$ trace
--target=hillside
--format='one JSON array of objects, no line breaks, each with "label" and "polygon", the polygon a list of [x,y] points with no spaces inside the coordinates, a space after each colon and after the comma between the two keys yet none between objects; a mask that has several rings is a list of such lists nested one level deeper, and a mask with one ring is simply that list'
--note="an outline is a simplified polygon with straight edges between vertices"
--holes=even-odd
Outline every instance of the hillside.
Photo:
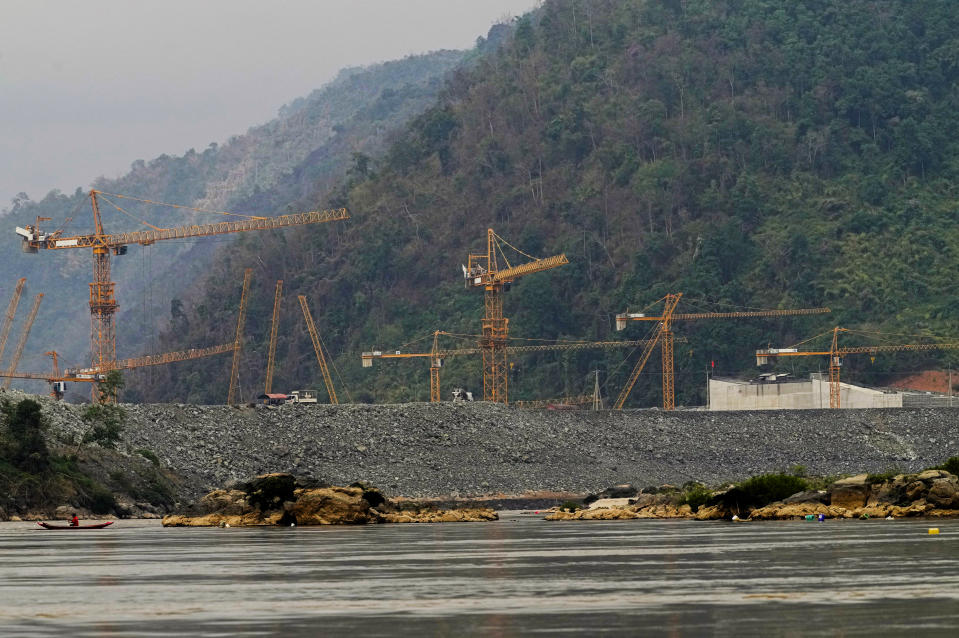
[{"label": "hillside", "polygon": [[[130,172],[117,179],[99,178],[93,182],[95,189],[206,209],[273,214],[289,212],[287,204],[306,195],[303,206],[315,206],[314,188],[328,188],[342,176],[352,154],[375,153],[387,143],[388,132],[432,104],[444,74],[463,60],[463,51],[440,51],[363,68],[344,69],[332,82],[282,108],[277,119],[198,152],[191,148],[184,155],[133,161]],[[70,196],[54,190],[37,202],[20,195],[2,218],[8,230],[0,236],[0,246],[9,257],[0,263],[0,297],[5,308],[17,278],[26,275],[29,284],[7,352],[7,361],[32,293],[46,293],[20,369],[36,371],[50,368],[42,353],[54,347],[70,365],[89,362],[89,312],[87,304],[92,259],[87,251],[60,251],[56,254],[23,255],[12,227],[32,223],[37,216],[54,218],[47,226],[51,231],[67,219],[66,234],[92,231],[89,199],[78,190]],[[203,276],[218,244],[231,239],[165,242],[151,247],[132,247],[128,256],[112,260],[120,309],[118,317],[118,356],[128,357],[158,350],[157,326],[170,316],[171,301],[185,292],[183,283]],[[114,200],[133,215],[162,226],[223,220],[219,217]],[[104,224],[111,233],[144,227],[103,203]],[[282,204],[260,197],[282,182],[284,197]],[[213,345],[204,334],[193,345]]]},{"label": "hillside", "polygon": [[[477,333],[480,299],[458,286],[457,270],[469,248],[478,248],[487,224],[534,255],[566,250],[573,264],[517,284],[506,302],[513,334],[538,337],[609,337],[612,314],[678,289],[715,307],[777,307],[831,305],[833,318],[765,324],[716,322],[682,329],[692,341],[680,357],[681,399],[694,403],[708,361],[725,373],[749,371],[751,350],[768,343],[791,343],[835,322],[899,332],[956,333],[949,311],[953,245],[952,143],[940,133],[949,128],[956,70],[950,28],[956,17],[943,3],[870,3],[796,4],[785,10],[775,3],[755,1],[732,5],[647,3],[551,3],[519,22],[513,43],[451,79],[437,105],[416,120],[380,161],[358,166],[331,202],[348,204],[355,219],[334,234],[262,239],[221,261],[206,287],[212,291],[248,264],[258,266],[260,308],[251,317],[247,393],[261,383],[272,280],[281,277],[320,306],[318,321],[347,381],[366,400],[399,400],[425,396],[426,366],[385,366],[361,372],[357,355],[366,346],[394,347],[437,329]],[[577,393],[591,367],[615,374],[609,385],[614,392],[626,371],[613,356],[544,357],[518,362],[513,396]],[[315,364],[294,308],[288,308],[277,378],[291,386],[316,380]],[[222,400],[209,384],[224,384],[222,368],[195,365],[170,380],[179,396],[199,400]],[[216,304],[203,292],[191,313],[226,318],[232,300]],[[443,374],[476,388],[476,365],[461,363]],[[876,361],[876,372],[923,364],[914,358]],[[654,382],[635,401],[655,402]]]},{"label": "hillside", "polygon": [[[284,278],[287,296],[276,377],[279,388],[319,385],[316,364],[292,295],[308,294],[325,341],[356,400],[394,401],[426,398],[427,373],[424,361],[360,369],[358,352],[371,346],[394,348],[439,329],[460,333],[478,333],[482,295],[462,288],[459,269],[469,251],[481,249],[487,226],[534,256],[566,251],[571,265],[521,280],[508,293],[505,310],[515,337],[609,339],[615,312],[645,306],[668,292],[683,291],[685,308],[833,307],[833,315],[776,322],[701,322],[677,328],[690,342],[677,347],[678,397],[685,405],[701,404],[704,373],[712,361],[717,374],[752,374],[754,349],[767,345],[788,345],[837,324],[893,333],[955,335],[956,175],[959,165],[952,135],[959,113],[959,14],[948,1],[681,2],[650,0],[642,2],[550,2],[518,21],[510,43],[451,76],[434,106],[411,122],[384,155],[355,163],[328,203],[348,206],[354,219],[335,228],[245,238],[224,252],[190,299],[183,321],[163,335],[168,348],[217,332],[217,340],[229,337],[242,267],[257,268],[243,376],[244,395],[253,396],[262,385],[273,281]],[[609,394],[617,392],[628,372],[619,355],[570,354],[518,359],[511,384],[513,399],[583,393],[592,369],[600,369]],[[167,394],[194,401],[223,401],[228,363],[204,362],[167,370],[145,396]],[[868,381],[954,357],[929,353],[847,361],[844,376]],[[478,363],[457,358],[444,371],[444,384],[479,388]],[[657,365],[635,391],[631,405],[658,404]],[[824,364],[812,361],[792,368],[798,374]]]}]

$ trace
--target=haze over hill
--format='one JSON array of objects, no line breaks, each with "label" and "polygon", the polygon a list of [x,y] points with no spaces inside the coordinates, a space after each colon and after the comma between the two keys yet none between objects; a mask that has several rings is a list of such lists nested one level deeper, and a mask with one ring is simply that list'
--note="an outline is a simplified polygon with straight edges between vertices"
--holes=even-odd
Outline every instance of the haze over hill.
[{"label": "haze over hill", "polygon": [[39,200],[54,187],[70,193],[78,186],[88,187],[96,177],[120,178],[136,158],[150,159],[161,154],[180,155],[190,148],[201,149],[273,119],[279,106],[332,80],[340,69],[368,65],[438,49],[465,49],[504,15],[527,11],[535,0],[420,0],[399,3],[392,0],[323,0],[287,0],[280,5],[256,0],[167,0],[157,3],[117,2],[113,0],[86,0],[81,4],[52,0],[4,0],[0,34],[0,204],[2,210],[19,191]]}]

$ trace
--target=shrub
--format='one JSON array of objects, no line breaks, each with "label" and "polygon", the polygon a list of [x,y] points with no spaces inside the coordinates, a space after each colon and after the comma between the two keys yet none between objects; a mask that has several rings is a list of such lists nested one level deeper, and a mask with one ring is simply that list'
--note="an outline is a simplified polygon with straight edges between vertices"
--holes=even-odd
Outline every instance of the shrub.
[{"label": "shrub", "polygon": [[898,469],[892,469],[885,472],[872,474],[873,473],[867,474],[867,483],[871,484],[885,483],[893,479],[897,475],[903,473]]},{"label": "shrub", "polygon": [[4,400],[1,408],[6,422],[11,441],[12,461],[17,468],[25,472],[35,474],[43,472],[49,468],[50,462],[50,454],[42,434],[45,425],[45,421],[41,413],[41,407],[39,403],[31,399],[25,399],[14,404]]},{"label": "shrub", "polygon": [[160,464],[159,458],[155,453],[148,449],[141,449],[143,448],[135,450],[135,452],[150,461],[153,465],[158,467]]},{"label": "shrub", "polygon": [[116,405],[107,404],[89,406],[80,417],[85,422],[92,425],[91,429],[83,436],[83,443],[95,443],[105,448],[114,449],[121,438],[121,434],[126,416],[126,411]]},{"label": "shrub", "polygon": [[113,511],[116,507],[116,502],[114,496],[111,492],[96,483],[84,499],[86,506],[95,514],[107,514]]},{"label": "shrub", "polygon": [[706,505],[713,496],[712,492],[708,487],[701,483],[695,482],[691,482],[684,485],[684,489],[677,501],[678,506],[686,504],[690,506],[695,513],[701,506]]},{"label": "shrub", "polygon": [[567,500],[559,506],[559,511],[563,511],[572,513],[583,508],[581,505],[571,500]]},{"label": "shrub", "polygon": [[942,464],[932,469],[944,470],[950,473],[955,475],[959,475],[959,456],[952,456]]}]

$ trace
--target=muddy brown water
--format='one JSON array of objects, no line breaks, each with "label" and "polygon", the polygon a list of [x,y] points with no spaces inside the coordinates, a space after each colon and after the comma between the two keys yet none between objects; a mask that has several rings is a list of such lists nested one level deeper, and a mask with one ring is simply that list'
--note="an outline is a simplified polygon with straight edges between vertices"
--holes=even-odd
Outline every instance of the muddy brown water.
[{"label": "muddy brown water", "polygon": [[[155,521],[119,521],[109,529],[60,532],[39,530],[34,523],[0,523],[0,636],[470,636],[580,635],[635,636],[763,635],[772,636],[959,635],[959,520],[781,522],[745,523],[674,521],[546,522],[531,513],[505,513],[500,521],[488,523],[268,529],[163,528]],[[929,527],[939,527],[940,535],[928,535]]]}]

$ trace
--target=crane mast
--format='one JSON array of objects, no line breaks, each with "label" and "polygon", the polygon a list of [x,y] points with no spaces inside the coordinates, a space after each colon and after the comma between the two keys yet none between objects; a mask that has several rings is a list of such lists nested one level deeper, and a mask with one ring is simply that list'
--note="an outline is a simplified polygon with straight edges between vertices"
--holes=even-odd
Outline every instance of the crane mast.
[{"label": "crane mast", "polygon": [[486,254],[468,254],[468,265],[463,267],[467,286],[484,287],[484,316],[481,322],[482,333],[479,342],[483,357],[484,400],[508,404],[508,360],[506,346],[508,335],[508,319],[503,316],[503,294],[505,287],[518,277],[554,268],[568,263],[567,258],[562,254],[543,259],[539,259],[514,267],[508,266],[501,271],[498,266],[496,235],[491,227],[487,231]]},{"label": "crane mast", "polygon": [[7,311],[2,328],[0,331],[0,362],[1,362],[10,330],[12,326],[21,295],[26,282],[26,278],[20,278],[17,283],[14,293],[9,303]]},{"label": "crane mast", "polygon": [[298,298],[304,317],[314,348],[331,404],[338,404],[338,401],[324,354],[321,342],[308,306],[307,300],[305,296],[299,294]]},{"label": "crane mast", "polygon": [[[662,317],[653,334],[646,344],[629,378],[614,403],[614,409],[621,410],[630,393],[656,345],[662,337],[664,332],[668,329],[668,325],[671,320],[672,314],[683,293],[667,295],[665,308]],[[673,350],[670,343],[670,355]],[[664,364],[667,362],[664,353]],[[664,383],[666,377],[664,373]]]},{"label": "crane mast", "polygon": [[272,389],[274,366],[276,342],[279,318],[279,313],[283,284],[283,280],[277,280],[271,326],[268,354],[268,358],[264,394],[270,394]]},{"label": "crane mast", "polygon": [[11,375],[15,374],[33,324],[38,312],[40,304],[43,298],[43,293],[39,293],[34,297],[34,302],[22,329],[21,335],[16,349],[7,372],[7,376],[3,384],[3,389],[9,389],[12,379]]},{"label": "crane mast", "polygon": [[244,276],[237,322],[235,337],[233,345],[233,355],[227,403],[229,405],[234,404],[238,391],[239,365],[246,315],[247,295],[252,273],[251,267],[244,270]]}]

